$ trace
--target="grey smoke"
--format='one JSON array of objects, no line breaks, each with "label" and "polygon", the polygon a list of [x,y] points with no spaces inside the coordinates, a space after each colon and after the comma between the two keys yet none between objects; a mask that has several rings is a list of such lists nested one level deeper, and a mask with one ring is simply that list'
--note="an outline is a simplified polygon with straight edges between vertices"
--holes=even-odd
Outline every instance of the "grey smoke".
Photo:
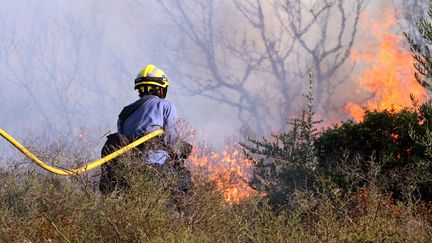
[{"label": "grey smoke", "polygon": [[[3,2],[0,11],[0,126],[21,141],[27,135],[44,138],[51,138],[62,135],[77,138],[80,132],[85,132],[94,138],[98,138],[108,131],[114,131],[118,113],[123,107],[136,99],[137,95],[133,89],[133,80],[137,72],[146,64],[153,63],[165,69],[171,81],[168,98],[177,105],[179,116],[187,119],[192,127],[198,130],[201,139],[218,147],[222,147],[227,137],[235,135],[241,125],[232,107],[214,102],[199,96],[185,96],[177,82],[189,82],[171,68],[173,64],[166,61],[174,47],[185,38],[180,30],[170,21],[155,1],[98,1],[94,0],[58,1],[34,1],[17,0]],[[370,1],[367,11],[375,11],[383,1]],[[11,148],[5,141],[0,141],[0,155]],[[187,61],[179,57],[179,64]],[[192,67],[188,72],[194,72]]]}]

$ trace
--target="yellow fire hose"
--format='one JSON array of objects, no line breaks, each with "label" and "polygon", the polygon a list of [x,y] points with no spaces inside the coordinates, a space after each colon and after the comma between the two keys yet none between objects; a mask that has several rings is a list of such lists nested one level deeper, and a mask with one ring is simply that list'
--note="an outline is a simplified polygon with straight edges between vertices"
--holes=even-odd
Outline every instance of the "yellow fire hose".
[{"label": "yellow fire hose", "polygon": [[150,139],[156,136],[163,134],[165,132],[161,129],[152,132],[129,144],[121,148],[106,156],[80,168],[68,170],[57,168],[49,165],[45,163],[34,155],[22,145],[12,137],[4,131],[5,130],[0,129],[0,135],[3,137],[24,154],[28,157],[39,166],[48,171],[60,175],[65,175],[65,176],[83,173],[95,168],[127,152]]}]

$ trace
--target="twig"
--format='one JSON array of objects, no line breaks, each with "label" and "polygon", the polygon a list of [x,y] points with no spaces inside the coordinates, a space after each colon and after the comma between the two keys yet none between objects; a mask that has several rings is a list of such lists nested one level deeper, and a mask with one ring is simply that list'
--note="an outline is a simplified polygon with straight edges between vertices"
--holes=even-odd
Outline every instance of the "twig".
[{"label": "twig", "polygon": [[70,240],[64,235],[63,235],[53,221],[49,220],[50,222],[53,226],[59,235],[63,237],[66,241],[70,243]]},{"label": "twig", "polygon": [[115,224],[113,223],[107,218],[106,220],[108,221],[108,222],[112,227],[117,234],[120,240],[122,240],[121,234],[120,233],[117,228]]},{"label": "twig", "polygon": [[111,130],[108,130],[106,133],[99,138],[100,139],[104,138],[106,136],[111,133]]},{"label": "twig", "polygon": [[[63,237],[66,241],[70,243],[70,241],[65,235],[61,233],[57,226],[55,224],[50,218],[51,217],[47,217],[49,216],[45,214],[42,214],[45,219],[51,223],[51,224],[59,235]],[[33,210],[36,212],[34,209]]]},{"label": "twig", "polygon": [[2,221],[5,227],[9,230],[11,230],[11,229],[5,221],[3,217],[2,220]]}]

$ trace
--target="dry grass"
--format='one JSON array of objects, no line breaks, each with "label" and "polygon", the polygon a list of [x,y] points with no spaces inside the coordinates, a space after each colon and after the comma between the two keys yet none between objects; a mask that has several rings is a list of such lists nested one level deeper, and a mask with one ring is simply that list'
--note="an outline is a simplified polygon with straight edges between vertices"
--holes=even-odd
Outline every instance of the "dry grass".
[{"label": "dry grass", "polygon": [[[194,175],[195,188],[191,194],[180,199],[181,212],[175,209],[172,200],[172,175],[162,174],[152,170],[132,170],[138,166],[124,158],[128,166],[125,175],[132,184],[128,193],[117,193],[107,196],[102,196],[97,189],[96,179],[97,175],[67,178],[44,173],[31,167],[15,166],[10,169],[0,171],[0,241],[5,242],[142,242],[274,242],[359,242],[388,242],[401,241],[429,242],[432,238],[430,206],[414,200],[406,204],[394,203],[389,195],[384,195],[374,188],[362,188],[356,192],[342,194],[338,187],[328,186],[323,189],[296,192],[292,197],[289,211],[278,211],[271,208],[263,197],[251,198],[237,205],[226,205],[222,195],[204,172]],[[57,159],[62,162],[62,154],[72,154],[63,152],[64,146],[49,146],[37,152],[41,157]],[[84,161],[91,156],[71,156],[67,160]],[[21,164],[26,161],[16,159],[7,163]]]}]

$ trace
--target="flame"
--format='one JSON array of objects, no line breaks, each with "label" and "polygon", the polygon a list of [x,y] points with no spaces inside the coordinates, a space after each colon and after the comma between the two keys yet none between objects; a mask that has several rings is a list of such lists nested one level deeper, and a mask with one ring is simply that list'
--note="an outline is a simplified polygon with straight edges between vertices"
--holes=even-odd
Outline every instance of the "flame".
[{"label": "flame", "polygon": [[397,143],[397,141],[400,137],[400,135],[396,133],[394,133],[390,135],[395,143],[396,141]]},{"label": "flame", "polygon": [[402,48],[403,39],[401,35],[392,34],[392,30],[396,22],[394,10],[388,10],[383,21],[373,21],[366,15],[362,13],[362,25],[367,31],[371,32],[377,41],[377,45],[371,45],[367,46],[366,50],[354,50],[350,56],[352,60],[365,64],[369,66],[363,73],[358,80],[359,86],[357,93],[367,93],[372,96],[361,104],[352,102],[346,103],[345,108],[346,112],[356,121],[361,121],[364,116],[364,108],[373,111],[393,110],[397,112],[406,107],[412,106],[411,93],[420,102],[424,102],[427,98],[427,92],[416,80],[414,76],[415,69],[413,65],[414,60],[410,52]]},{"label": "flame", "polygon": [[242,155],[238,148],[230,148],[226,147],[223,152],[219,153],[209,151],[208,147],[204,147],[194,146],[194,151],[188,160],[192,167],[200,167],[205,169],[210,172],[210,179],[214,181],[218,189],[222,191],[226,202],[232,204],[237,204],[253,195],[255,191],[248,185],[247,181],[250,177],[250,173],[253,163]]}]

